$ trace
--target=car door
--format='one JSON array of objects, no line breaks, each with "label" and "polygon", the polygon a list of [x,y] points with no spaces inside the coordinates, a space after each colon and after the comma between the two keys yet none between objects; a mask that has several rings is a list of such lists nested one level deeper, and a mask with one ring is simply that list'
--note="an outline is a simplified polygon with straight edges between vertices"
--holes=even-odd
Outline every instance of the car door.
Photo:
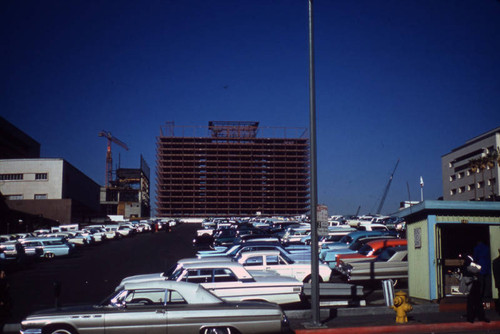
[{"label": "car door", "polygon": [[167,295],[167,330],[168,334],[198,333],[201,327],[220,320],[220,318],[216,317],[211,305],[204,306],[200,305],[192,306],[188,305],[187,303],[179,292],[174,290],[168,290]]},{"label": "car door", "polygon": [[277,255],[268,255],[266,256],[265,257],[265,270],[271,270],[275,271],[281,275],[284,276],[289,276],[293,277],[294,275],[293,269],[281,256]]},{"label": "car door", "polygon": [[105,334],[167,334],[167,329],[166,294],[166,290],[162,289],[137,289],[127,291],[127,295],[123,297],[122,305],[116,308],[114,312],[105,313]]}]

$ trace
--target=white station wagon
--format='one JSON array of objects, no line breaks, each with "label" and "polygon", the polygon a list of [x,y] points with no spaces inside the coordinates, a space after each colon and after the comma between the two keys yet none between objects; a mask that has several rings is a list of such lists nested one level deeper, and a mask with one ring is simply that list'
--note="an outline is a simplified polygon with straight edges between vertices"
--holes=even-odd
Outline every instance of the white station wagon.
[{"label": "white station wagon", "polygon": [[253,275],[240,264],[236,262],[207,262],[203,261],[198,263],[185,263],[177,267],[169,277],[164,277],[161,273],[133,276],[124,278],[117,289],[121,288],[123,284],[152,281],[165,280],[182,281],[186,282],[197,283],[220,298],[227,301],[265,301],[278,304],[287,304],[299,302],[301,301],[303,283],[293,278],[289,277],[281,276],[275,273],[269,273],[265,275]]},{"label": "white station wagon", "polygon": [[[261,251],[242,252],[237,256],[236,260],[248,270],[274,271],[280,275],[292,277],[300,281],[307,282],[311,282],[311,263],[294,261],[281,252],[274,250],[265,250]],[[320,282],[327,282],[330,280],[331,270],[328,265],[319,262],[319,270]]]}]

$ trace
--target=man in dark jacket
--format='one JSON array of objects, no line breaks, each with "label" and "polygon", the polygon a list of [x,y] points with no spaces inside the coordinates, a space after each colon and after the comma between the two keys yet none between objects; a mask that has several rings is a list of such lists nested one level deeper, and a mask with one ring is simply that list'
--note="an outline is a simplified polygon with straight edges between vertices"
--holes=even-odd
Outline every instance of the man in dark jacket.
[{"label": "man in dark jacket", "polygon": [[476,264],[471,256],[464,256],[464,263],[462,271],[464,278],[471,277],[471,283],[469,292],[467,296],[467,321],[472,323],[476,318],[480,321],[490,322],[488,321],[490,320],[486,318],[483,304],[482,295],[482,291],[480,281],[478,278],[481,269],[480,265]]}]

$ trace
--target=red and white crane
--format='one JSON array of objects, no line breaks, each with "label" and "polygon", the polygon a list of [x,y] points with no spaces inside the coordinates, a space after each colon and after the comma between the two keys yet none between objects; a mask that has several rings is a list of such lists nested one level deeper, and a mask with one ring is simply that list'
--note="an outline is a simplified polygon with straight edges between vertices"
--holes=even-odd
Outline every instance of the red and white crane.
[{"label": "red and white crane", "polygon": [[103,130],[99,132],[98,136],[107,138],[107,142],[106,165],[106,176],[105,183],[106,187],[109,187],[113,177],[112,162],[112,157],[111,144],[112,142],[120,146],[126,150],[128,150],[128,146],[124,143],[118,139],[113,136],[112,136],[111,132]]}]

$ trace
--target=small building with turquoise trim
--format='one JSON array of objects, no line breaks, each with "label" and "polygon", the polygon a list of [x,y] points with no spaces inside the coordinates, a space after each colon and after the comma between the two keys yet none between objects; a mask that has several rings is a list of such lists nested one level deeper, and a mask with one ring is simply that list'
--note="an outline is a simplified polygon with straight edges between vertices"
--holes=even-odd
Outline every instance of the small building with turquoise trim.
[{"label": "small building with turquoise trim", "polygon": [[[459,254],[468,254],[472,255],[477,244],[481,242],[487,245],[490,251],[490,261],[499,256],[500,242],[500,202],[450,201],[427,200],[394,214],[405,219],[408,244],[409,277],[408,282],[409,297],[418,299],[438,302],[444,298],[452,298],[458,296],[463,296],[458,290],[458,282],[452,274],[460,265]],[[488,282],[489,292],[493,298],[498,298],[498,291],[493,279]]]}]

